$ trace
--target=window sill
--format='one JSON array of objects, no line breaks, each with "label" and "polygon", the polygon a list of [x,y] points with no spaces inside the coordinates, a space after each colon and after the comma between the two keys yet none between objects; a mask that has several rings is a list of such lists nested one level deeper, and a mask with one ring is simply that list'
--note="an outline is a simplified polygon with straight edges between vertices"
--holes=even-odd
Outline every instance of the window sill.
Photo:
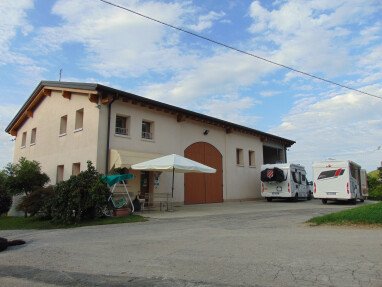
[{"label": "window sill", "polygon": [[141,141],[151,142],[155,142],[155,140],[153,139],[149,139],[141,138]]},{"label": "window sill", "polygon": [[62,137],[67,135],[67,133],[63,133],[58,135],[60,136],[58,137]]},{"label": "window sill", "polygon": [[239,167],[244,167],[244,164],[235,164]]},{"label": "window sill", "polygon": [[75,133],[79,132],[83,130],[83,128],[77,128],[79,129],[75,129],[74,132]]},{"label": "window sill", "polygon": [[31,143],[30,146],[32,146],[36,145],[36,143]]},{"label": "window sill", "polygon": [[26,145],[22,146],[19,148],[23,149],[26,148]]},{"label": "window sill", "polygon": [[252,165],[250,165],[249,168],[256,168],[256,166]]},{"label": "window sill", "polygon": [[114,134],[114,136],[119,137],[121,137],[131,139],[131,136],[130,135],[118,134]]}]

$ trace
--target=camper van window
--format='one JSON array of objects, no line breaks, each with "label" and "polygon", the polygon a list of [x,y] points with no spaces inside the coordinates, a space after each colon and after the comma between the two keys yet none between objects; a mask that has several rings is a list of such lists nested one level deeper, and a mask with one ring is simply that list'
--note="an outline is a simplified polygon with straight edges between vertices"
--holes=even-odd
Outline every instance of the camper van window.
[{"label": "camper van window", "polygon": [[299,183],[300,185],[301,181],[301,173],[295,172],[291,172],[293,180],[295,183]]},{"label": "camper van window", "polygon": [[335,170],[330,170],[321,172],[319,176],[318,175],[318,180],[323,179],[329,178],[336,177],[340,176],[344,174],[345,169],[339,169]]},{"label": "camper van window", "polygon": [[306,181],[306,177],[303,173],[301,176],[303,177],[301,179],[304,184]]},{"label": "camper van window", "polygon": [[351,165],[350,170],[351,176],[355,179],[359,180],[358,179],[357,169],[352,166]]}]

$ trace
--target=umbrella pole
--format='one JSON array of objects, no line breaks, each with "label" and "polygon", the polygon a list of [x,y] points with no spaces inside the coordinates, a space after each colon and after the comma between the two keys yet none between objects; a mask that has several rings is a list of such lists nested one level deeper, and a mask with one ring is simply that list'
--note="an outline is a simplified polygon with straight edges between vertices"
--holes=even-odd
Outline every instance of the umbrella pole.
[{"label": "umbrella pole", "polygon": [[174,186],[174,169],[175,169],[173,166],[172,179],[172,198],[173,200]]},{"label": "umbrella pole", "polygon": [[[173,209],[173,205],[172,207],[173,203],[173,199],[174,187],[174,172],[175,168],[173,166],[172,179],[172,190],[171,205],[171,212]],[[169,201],[167,204],[167,211],[169,211]]]}]

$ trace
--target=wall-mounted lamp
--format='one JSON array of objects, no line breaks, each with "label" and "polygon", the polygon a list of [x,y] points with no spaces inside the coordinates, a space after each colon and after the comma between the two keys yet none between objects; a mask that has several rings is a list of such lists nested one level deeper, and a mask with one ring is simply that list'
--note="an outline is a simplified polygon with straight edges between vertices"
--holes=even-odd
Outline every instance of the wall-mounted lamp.
[{"label": "wall-mounted lamp", "polygon": [[203,133],[204,135],[208,135],[209,131],[208,129],[205,129]]}]

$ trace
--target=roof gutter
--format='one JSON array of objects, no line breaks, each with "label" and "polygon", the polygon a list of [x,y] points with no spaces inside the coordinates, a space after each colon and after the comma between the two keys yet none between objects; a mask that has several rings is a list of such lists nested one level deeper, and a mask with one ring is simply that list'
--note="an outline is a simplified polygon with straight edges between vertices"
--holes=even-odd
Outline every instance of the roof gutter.
[{"label": "roof gutter", "polygon": [[111,107],[116,98],[114,96],[113,98],[108,105],[108,115],[107,132],[107,136],[106,153],[105,174],[107,175],[109,172],[110,167],[109,164],[109,158],[110,140],[110,135],[111,117]]}]

